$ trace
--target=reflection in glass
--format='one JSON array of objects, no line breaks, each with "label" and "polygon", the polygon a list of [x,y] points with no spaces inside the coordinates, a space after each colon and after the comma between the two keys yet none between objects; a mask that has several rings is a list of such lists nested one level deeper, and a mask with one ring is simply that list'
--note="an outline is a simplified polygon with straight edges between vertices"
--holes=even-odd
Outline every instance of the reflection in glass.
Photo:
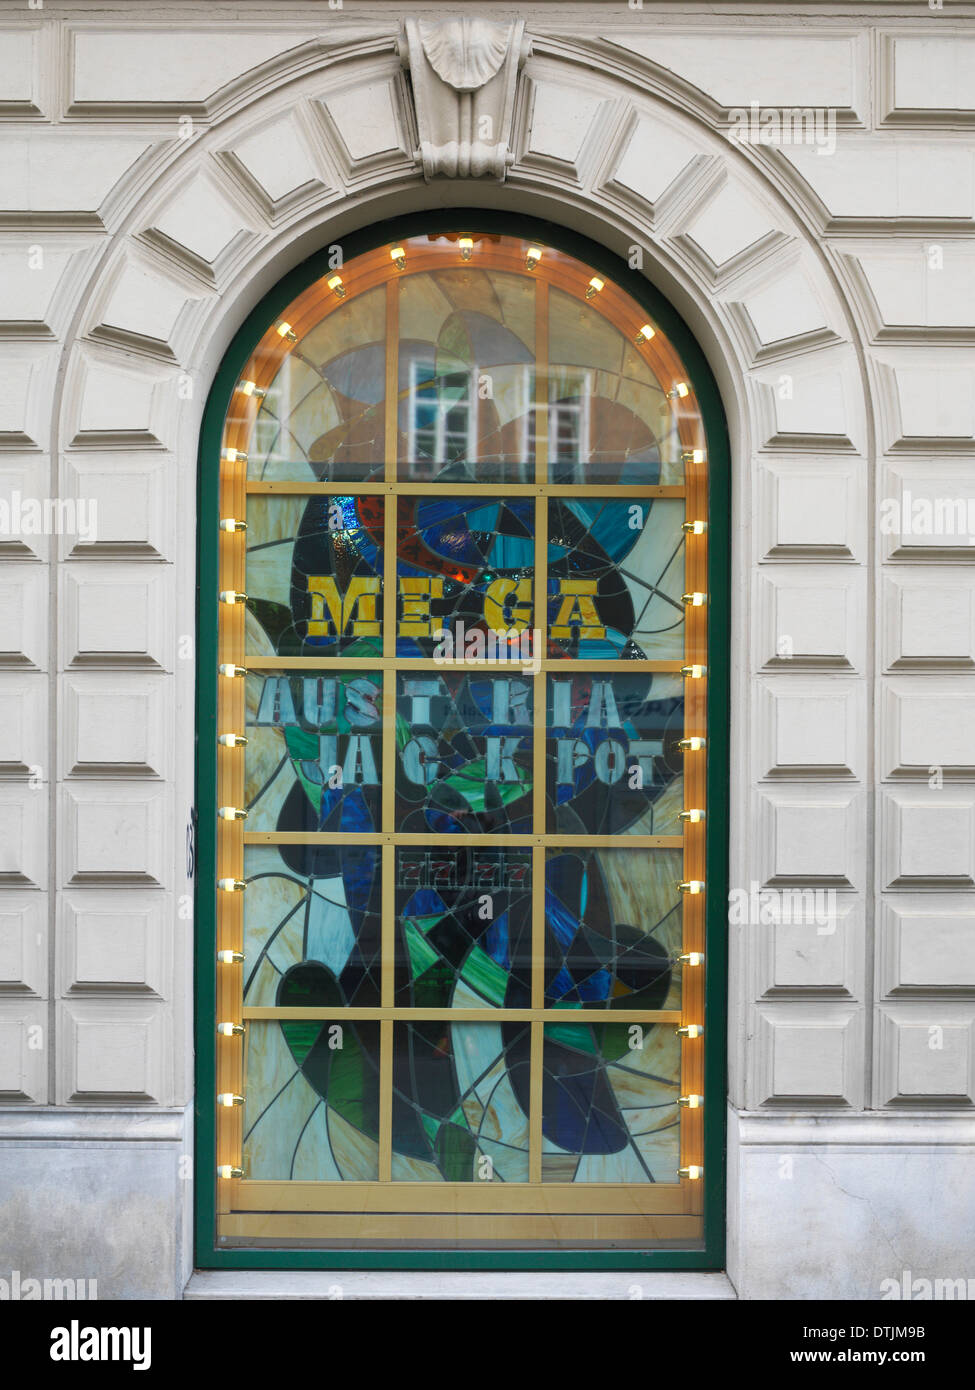
[{"label": "reflection in glass", "polygon": [[565,484],[595,483],[628,484],[676,483],[682,481],[681,446],[673,407],[648,361],[622,330],[591,305],[554,286],[549,296],[549,336],[550,482]]},{"label": "reflection in glass", "polygon": [[384,452],[385,338],[385,288],[381,286],[347,298],[337,311],[324,316],[284,355],[260,405],[248,451],[248,477],[265,480],[288,479],[295,481],[362,481],[381,476]]},{"label": "reflection in glass", "polygon": [[529,482],[534,478],[533,406],[535,341],[534,284],[528,277],[497,270],[466,268],[440,269],[404,277],[400,286],[400,380],[399,453],[403,476],[411,480]]}]

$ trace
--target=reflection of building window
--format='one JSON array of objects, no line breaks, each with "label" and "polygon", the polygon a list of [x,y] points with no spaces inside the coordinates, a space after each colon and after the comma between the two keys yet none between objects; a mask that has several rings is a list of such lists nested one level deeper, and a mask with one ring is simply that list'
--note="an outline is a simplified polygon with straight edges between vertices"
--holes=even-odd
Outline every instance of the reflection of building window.
[{"label": "reflection of building window", "polygon": [[[551,463],[581,465],[586,462],[588,455],[590,382],[588,373],[572,381],[562,383],[562,396],[549,402],[549,454]],[[568,477],[563,476],[561,481],[569,481]],[[582,481],[581,473],[578,481]]]},{"label": "reflection of building window", "polygon": [[522,465],[523,474],[518,481],[531,482],[534,476],[533,465],[536,436],[535,392],[536,382],[534,366],[521,366],[516,379],[519,392],[515,409],[515,418],[520,422],[519,433],[520,456],[513,460]]},{"label": "reflection of building window", "polygon": [[426,458],[438,464],[463,459],[473,461],[477,456],[475,435],[476,419],[473,392],[476,369],[436,375],[434,364],[428,362],[411,361],[408,423],[409,435],[409,457],[414,463]]}]

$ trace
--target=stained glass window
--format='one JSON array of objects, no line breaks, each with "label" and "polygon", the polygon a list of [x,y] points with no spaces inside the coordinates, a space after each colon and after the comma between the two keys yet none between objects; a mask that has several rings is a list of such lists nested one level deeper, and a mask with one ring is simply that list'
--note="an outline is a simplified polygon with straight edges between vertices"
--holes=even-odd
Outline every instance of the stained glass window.
[{"label": "stained glass window", "polygon": [[222,1245],[280,1248],[690,1246],[701,1240],[704,927],[707,444],[693,384],[671,343],[620,285],[564,253],[509,237],[432,234],[372,250],[310,285],[265,331],[244,367],[227,411],[221,455],[217,927],[219,1232]]}]

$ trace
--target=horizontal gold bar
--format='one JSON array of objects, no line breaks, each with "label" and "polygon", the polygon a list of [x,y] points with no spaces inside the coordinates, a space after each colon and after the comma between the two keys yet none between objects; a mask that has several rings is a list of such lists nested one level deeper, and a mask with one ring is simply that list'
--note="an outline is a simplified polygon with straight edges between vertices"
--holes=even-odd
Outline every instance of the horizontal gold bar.
[{"label": "horizontal gold bar", "polygon": [[597,1214],[548,1215],[542,1214],[444,1213],[432,1224],[429,1214],[284,1212],[280,1213],[234,1213],[219,1216],[219,1235],[230,1240],[289,1240],[354,1241],[359,1248],[369,1242],[387,1240],[446,1243],[474,1241],[495,1242],[505,1240],[550,1241],[561,1245],[579,1241],[611,1242],[625,1240],[650,1243],[660,1240],[692,1240],[700,1238],[703,1224],[698,1216],[673,1213],[631,1215]]},{"label": "horizontal gold bar", "polygon": [[[419,833],[243,831],[244,845],[303,844],[377,844],[388,843],[405,846],[423,846],[439,852],[453,848],[488,847],[499,848],[526,848],[540,844],[550,848],[576,847],[647,849],[666,849],[681,848],[684,843],[683,835],[667,836],[618,836],[544,834],[538,835],[451,835],[432,845],[430,835]],[[697,822],[688,833],[701,826],[704,822]]]},{"label": "horizontal gold bar", "polygon": [[388,838],[377,832],[292,832],[270,831],[245,831],[243,835],[244,845],[271,845],[275,844],[294,845],[308,844],[312,845],[333,843],[337,845],[348,844],[381,844]]},{"label": "horizontal gold bar", "polygon": [[593,1023],[681,1023],[681,1010],[518,1009],[488,1008],[425,1009],[388,1007],[317,1007],[243,1006],[242,1019],[250,1021],[328,1020],[422,1022],[524,1022],[539,1021],[550,1024]]},{"label": "horizontal gold bar", "polygon": [[[249,671],[345,669],[364,670],[425,671],[434,675],[441,670],[483,670],[488,674],[518,673],[527,669],[531,663],[514,660],[498,662],[457,659],[366,657],[283,657],[255,654],[245,655],[243,663]],[[604,672],[608,675],[622,675],[636,673],[680,673],[684,660],[621,660],[607,662],[593,659],[578,660],[545,658],[539,662],[540,669],[546,672],[567,674]]]},{"label": "horizontal gold bar", "polygon": [[382,495],[387,494],[435,496],[483,496],[495,498],[502,496],[591,496],[617,498],[683,497],[686,489],[681,485],[541,484],[498,483],[491,484],[418,482],[390,482],[381,479],[365,482],[294,482],[279,480],[247,480],[246,493],[254,495]]},{"label": "horizontal gold bar", "polygon": [[380,1186],[364,1182],[327,1182],[243,1180],[237,1186],[234,1207],[235,1211],[341,1211],[369,1213],[397,1210],[415,1212],[520,1213],[549,1215],[562,1212],[640,1215],[684,1211],[683,1183],[604,1184],[552,1182],[536,1185],[491,1181],[458,1183],[394,1181]]}]

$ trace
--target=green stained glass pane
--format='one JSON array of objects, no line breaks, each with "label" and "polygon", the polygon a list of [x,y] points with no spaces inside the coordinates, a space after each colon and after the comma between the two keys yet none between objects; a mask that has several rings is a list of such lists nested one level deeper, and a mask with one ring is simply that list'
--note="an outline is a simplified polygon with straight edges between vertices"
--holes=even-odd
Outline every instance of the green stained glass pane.
[{"label": "green stained glass pane", "polygon": [[439,958],[437,952],[430,947],[411,922],[405,921],[404,930],[413,977],[419,977],[432,965],[436,963]]},{"label": "green stained glass pane", "polygon": [[500,1006],[504,1003],[509,973],[499,964],[493,960],[479,947],[475,945],[468,955],[461,972],[464,979],[490,1003]]},{"label": "green stained glass pane", "polygon": [[398,831],[446,836],[475,833],[524,833],[532,827],[532,766],[531,681],[520,674],[494,677],[430,671],[397,675],[397,708],[409,731],[408,740],[397,752],[395,823]]},{"label": "green stained glass pane", "polygon": [[526,1024],[438,1023],[394,1023],[393,1080],[393,1148],[392,1174],[394,1181],[460,1182],[526,1182],[528,1177],[528,1105],[530,1030]]},{"label": "green stained glass pane", "polygon": [[303,1064],[320,1031],[320,1024],[316,1022],[283,1022],[281,1026],[292,1055],[299,1066]]},{"label": "green stained glass pane", "polygon": [[394,1003],[399,1007],[525,1007],[529,1001],[531,984],[531,850],[525,849],[447,847],[440,849],[401,847],[396,849],[395,892],[397,920]]},{"label": "green stained glass pane", "polygon": [[379,1024],[351,1023],[339,1014],[327,1021],[254,1021],[247,1030],[245,1061],[247,1081],[244,1114],[243,1162],[249,1178],[256,1180],[375,1181],[378,1177]]}]

